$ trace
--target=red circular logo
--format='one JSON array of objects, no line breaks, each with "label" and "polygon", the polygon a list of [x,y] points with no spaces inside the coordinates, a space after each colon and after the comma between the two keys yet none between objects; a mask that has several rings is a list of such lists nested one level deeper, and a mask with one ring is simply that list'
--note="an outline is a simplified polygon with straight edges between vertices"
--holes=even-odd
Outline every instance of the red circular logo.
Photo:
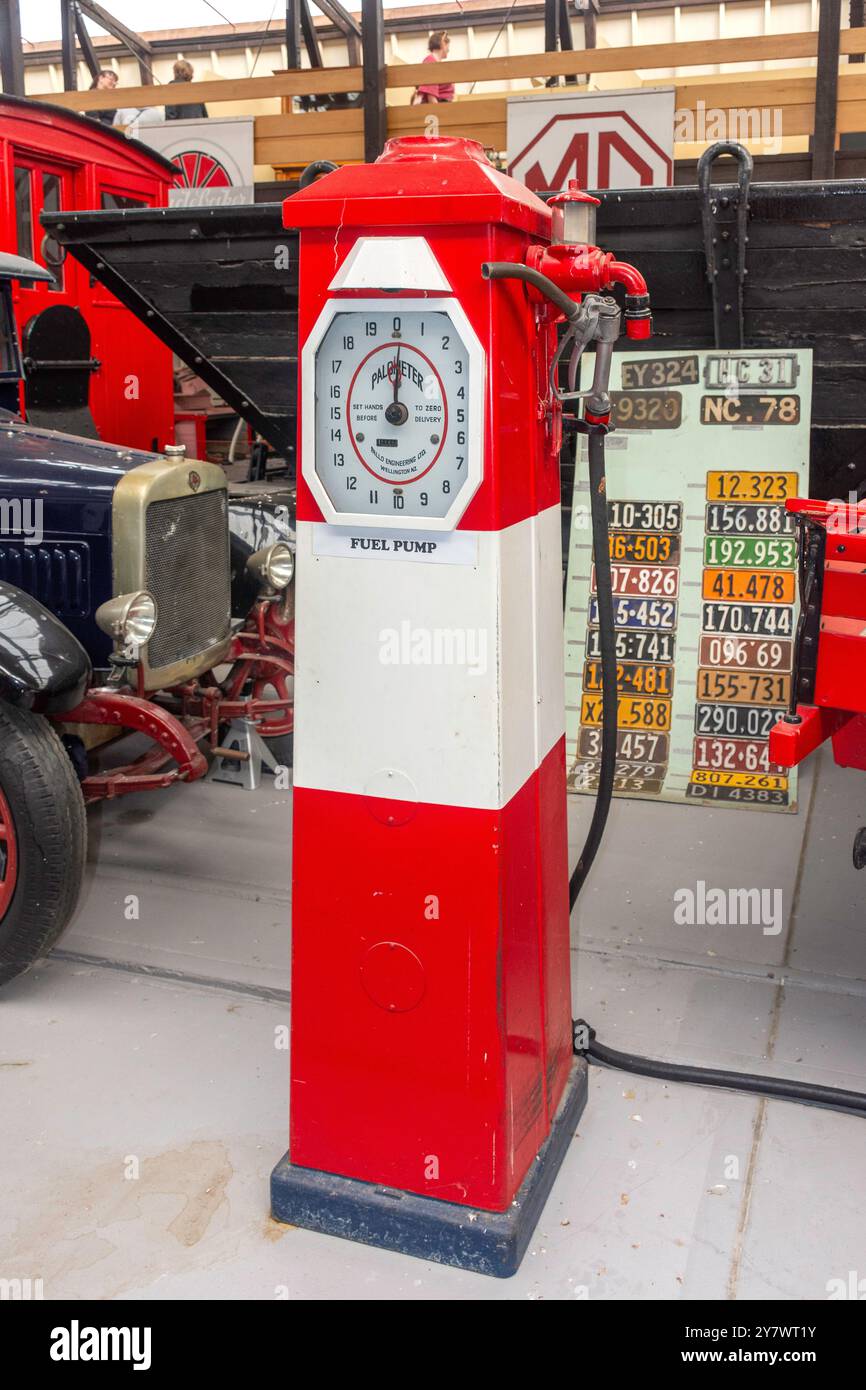
[{"label": "red circular logo", "polygon": [[180,173],[180,185],[186,187],[232,187],[232,181],[226,168],[213,156],[202,151],[188,150],[175,155],[172,161]]},{"label": "red circular logo", "polygon": [[201,484],[201,477],[199,473],[193,470],[188,475],[188,479],[189,485],[193,491],[197,491]]}]

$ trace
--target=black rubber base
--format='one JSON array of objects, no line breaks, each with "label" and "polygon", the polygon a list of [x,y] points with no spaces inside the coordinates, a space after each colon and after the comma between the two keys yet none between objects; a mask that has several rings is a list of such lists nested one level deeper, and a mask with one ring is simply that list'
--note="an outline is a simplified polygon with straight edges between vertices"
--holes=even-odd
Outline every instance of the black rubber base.
[{"label": "black rubber base", "polygon": [[286,1154],[271,1175],[271,1207],[274,1220],[495,1277],[509,1277],[518,1270],[587,1100],[587,1064],[584,1058],[576,1058],[550,1133],[509,1209],[503,1213],[491,1212],[292,1165]]}]

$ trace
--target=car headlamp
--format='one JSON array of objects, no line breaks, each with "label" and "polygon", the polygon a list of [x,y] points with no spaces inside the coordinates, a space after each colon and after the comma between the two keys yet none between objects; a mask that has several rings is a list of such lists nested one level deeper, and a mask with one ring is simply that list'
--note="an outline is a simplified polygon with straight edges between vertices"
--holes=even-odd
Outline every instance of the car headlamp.
[{"label": "car headlamp", "polygon": [[269,546],[257,551],[246,560],[247,567],[257,579],[262,587],[279,592],[288,588],[292,581],[294,570],[294,557],[291,548],[284,542],[277,542]]},{"label": "car headlamp", "polygon": [[98,607],[95,617],[98,626],[118,643],[126,647],[139,648],[145,644],[153,634],[157,620],[157,606],[155,598],[145,589],[134,593],[117,596]]}]

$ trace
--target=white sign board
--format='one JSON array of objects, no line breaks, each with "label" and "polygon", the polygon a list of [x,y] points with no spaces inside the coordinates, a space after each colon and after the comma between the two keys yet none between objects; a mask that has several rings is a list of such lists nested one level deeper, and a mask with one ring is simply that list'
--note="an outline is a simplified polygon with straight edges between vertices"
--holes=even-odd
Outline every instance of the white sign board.
[{"label": "white sign board", "polygon": [[577,93],[563,90],[547,94],[509,97],[507,103],[508,173],[536,192],[562,189],[575,177],[583,188],[596,189],[672,185],[673,163],[675,90],[672,86],[634,90]]},{"label": "white sign board", "polygon": [[177,165],[182,185],[169,193],[170,205],[188,205],[246,203],[254,201],[254,120],[251,116],[168,121],[155,125],[144,126],[136,132],[139,139]]}]

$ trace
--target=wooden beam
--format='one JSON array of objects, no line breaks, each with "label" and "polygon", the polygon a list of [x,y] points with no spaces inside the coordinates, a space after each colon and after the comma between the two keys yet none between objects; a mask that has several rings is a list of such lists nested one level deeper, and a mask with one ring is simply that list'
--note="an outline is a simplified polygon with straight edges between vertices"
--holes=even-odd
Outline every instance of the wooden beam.
[{"label": "wooden beam", "polygon": [[301,38],[300,15],[300,0],[286,0],[286,33],[287,65],[289,69],[301,69]]},{"label": "wooden beam", "polygon": [[[321,68],[324,64],[318,38],[311,13],[306,0],[296,0],[300,7],[300,18],[303,35],[311,67]],[[301,66],[290,62],[289,67]]]},{"label": "wooden beam", "polygon": [[819,0],[819,23],[814,128],[812,147],[812,178],[816,180],[833,179],[835,171],[835,155],[840,47],[841,0]]},{"label": "wooden beam", "polygon": [[92,78],[96,78],[101,66],[85,23],[83,15],[76,5],[74,12],[76,33],[84,59]]},{"label": "wooden beam", "polygon": [[[851,28],[863,28],[866,17],[866,13],[864,13],[864,0],[849,0],[849,23]],[[848,59],[849,64],[862,64],[864,61],[864,55],[850,55]]]},{"label": "wooden beam", "polygon": [[[448,61],[447,76],[451,82],[502,82],[524,78],[603,72],[644,71],[667,68],[816,58],[818,49],[817,32],[670,44],[507,56],[500,58]],[[223,101],[249,101],[275,97],[333,92],[356,92],[362,89],[363,71],[356,66],[303,70],[254,78],[212,80],[188,84],[184,94],[185,101],[216,103]],[[39,93],[39,99],[76,110],[116,107],[117,93]],[[389,65],[384,76],[389,89],[414,87],[429,77],[429,65]],[[132,106],[150,107],[170,104],[177,95],[163,88],[141,87],[124,89],[124,99]],[[839,49],[843,54],[866,53],[866,30],[843,30]]]},{"label": "wooden beam", "polygon": [[557,10],[558,0],[544,0],[544,46],[546,52],[555,52],[557,48],[558,15]]},{"label": "wooden beam", "polygon": [[364,158],[367,163],[374,162],[382,152],[387,136],[387,123],[385,93],[384,20],[382,0],[362,0],[361,18],[363,71],[364,149]]},{"label": "wooden beam", "polygon": [[74,91],[78,88],[77,74],[76,29],[71,0],[61,0],[60,5],[61,29],[61,60],[64,89],[68,91]]},{"label": "wooden beam", "polygon": [[6,0],[0,7],[0,74],[4,93],[23,96],[25,92],[23,54],[19,8],[19,0]]},{"label": "wooden beam", "polygon": [[153,50],[149,42],[118,20],[94,0],[77,0],[80,10],[89,17],[100,27],[124,44],[138,62],[140,80],[143,86],[148,87],[153,84],[152,66]]},{"label": "wooden beam", "polygon": [[595,49],[597,45],[597,26],[598,0],[584,0],[584,4],[578,4],[578,9],[583,18],[584,36],[584,45],[586,49]]},{"label": "wooden beam", "polygon": [[[247,102],[285,96],[308,95],[331,92],[358,92],[362,89],[363,75],[361,67],[304,69],[259,77],[219,79],[189,83],[184,86],[184,102],[204,102],[209,105],[224,102]],[[99,92],[81,93],[40,93],[39,100],[75,110],[117,107],[117,91],[110,93]],[[158,88],[151,87],[123,88],[123,98],[132,107],[156,107],[176,103],[177,89],[167,84]]]}]

